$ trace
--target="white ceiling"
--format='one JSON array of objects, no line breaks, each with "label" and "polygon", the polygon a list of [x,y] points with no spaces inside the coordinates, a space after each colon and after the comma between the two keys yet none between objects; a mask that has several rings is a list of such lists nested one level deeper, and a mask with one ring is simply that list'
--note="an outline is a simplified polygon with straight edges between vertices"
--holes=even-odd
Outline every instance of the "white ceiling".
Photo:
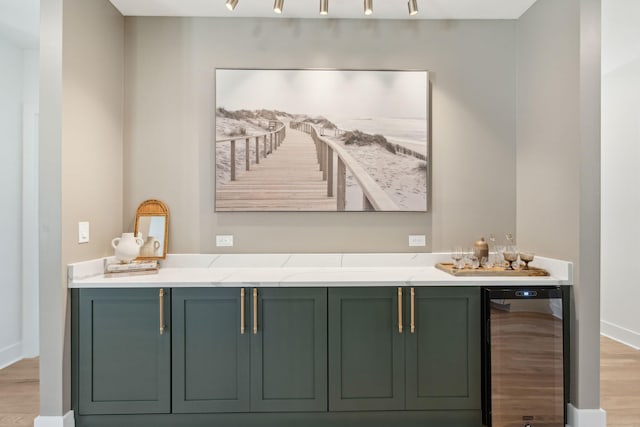
[{"label": "white ceiling", "polygon": [[[110,0],[124,16],[186,16],[209,17],[259,17],[310,18],[401,19],[409,19],[408,12],[407,0],[374,0],[374,14],[368,17],[363,15],[363,0],[329,0],[329,14],[326,18],[319,15],[319,0],[285,0],[282,15],[276,15],[273,11],[273,0],[240,0],[235,11],[231,12],[225,7],[225,0]],[[537,0],[418,0],[419,13],[410,19],[517,19]]]},{"label": "white ceiling", "polygon": [[[283,15],[277,15],[272,12],[273,0],[239,0],[238,6],[234,12],[227,11],[224,0],[110,0],[124,16],[191,16],[214,17],[248,17],[321,18],[319,14],[319,0],[285,0]],[[418,15],[409,19],[517,19],[537,0],[418,0],[419,11]],[[23,48],[37,48],[39,43],[39,0],[0,0],[0,35]],[[363,0],[330,0],[329,15],[325,18],[386,19],[408,19],[407,0],[374,0],[374,14],[366,18],[363,13]]]}]

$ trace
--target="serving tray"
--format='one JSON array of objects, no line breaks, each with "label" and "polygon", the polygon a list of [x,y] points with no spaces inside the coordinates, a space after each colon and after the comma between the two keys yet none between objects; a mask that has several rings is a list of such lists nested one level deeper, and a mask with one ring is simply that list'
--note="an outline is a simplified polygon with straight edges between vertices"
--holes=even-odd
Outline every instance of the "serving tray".
[{"label": "serving tray", "polygon": [[507,270],[501,267],[496,267],[488,268],[480,267],[476,269],[472,269],[468,267],[461,269],[454,269],[453,264],[451,263],[437,263],[435,268],[446,272],[454,276],[495,276],[512,277],[523,276],[521,277],[530,276],[549,276],[549,273],[543,269],[530,266],[528,269],[523,269]]}]

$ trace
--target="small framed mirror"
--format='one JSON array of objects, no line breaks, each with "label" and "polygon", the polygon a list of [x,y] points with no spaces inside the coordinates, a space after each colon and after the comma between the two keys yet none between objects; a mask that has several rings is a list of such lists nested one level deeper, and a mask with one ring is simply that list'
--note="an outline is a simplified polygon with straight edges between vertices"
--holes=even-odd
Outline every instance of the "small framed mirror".
[{"label": "small framed mirror", "polygon": [[143,260],[154,259],[165,259],[167,254],[168,236],[169,211],[166,205],[162,201],[151,199],[141,203],[136,211],[136,215],[134,231],[135,235],[141,237],[144,243],[140,249],[140,256],[137,258]]}]

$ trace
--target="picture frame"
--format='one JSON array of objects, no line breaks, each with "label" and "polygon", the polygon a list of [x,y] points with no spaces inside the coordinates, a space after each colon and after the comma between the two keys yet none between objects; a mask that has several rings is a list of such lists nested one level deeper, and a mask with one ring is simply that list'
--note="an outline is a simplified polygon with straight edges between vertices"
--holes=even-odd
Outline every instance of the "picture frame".
[{"label": "picture frame", "polygon": [[427,212],[429,173],[429,89],[429,72],[421,70],[237,69],[220,68],[215,70],[215,212],[268,212],[281,211],[343,212],[348,211]]}]

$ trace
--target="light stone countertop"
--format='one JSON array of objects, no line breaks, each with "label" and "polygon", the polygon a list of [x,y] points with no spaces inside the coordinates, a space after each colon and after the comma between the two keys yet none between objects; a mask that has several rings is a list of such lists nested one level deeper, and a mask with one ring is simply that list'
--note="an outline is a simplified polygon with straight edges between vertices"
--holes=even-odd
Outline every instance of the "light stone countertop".
[{"label": "light stone countertop", "polygon": [[437,262],[450,262],[451,258],[448,253],[376,253],[367,254],[169,254],[157,274],[110,277],[103,276],[105,258],[71,264],[68,267],[68,288],[77,288],[235,287],[273,287],[408,286],[542,286],[573,285],[572,263],[537,256],[531,265],[546,269],[552,275],[548,277],[455,277],[434,267]]}]

